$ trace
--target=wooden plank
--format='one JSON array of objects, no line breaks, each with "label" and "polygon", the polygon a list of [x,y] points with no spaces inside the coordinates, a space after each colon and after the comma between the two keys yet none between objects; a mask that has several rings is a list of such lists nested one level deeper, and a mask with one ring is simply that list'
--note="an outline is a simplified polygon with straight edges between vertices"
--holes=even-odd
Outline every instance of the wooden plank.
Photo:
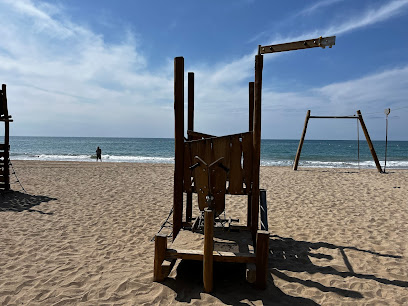
[{"label": "wooden plank", "polygon": [[184,163],[184,57],[176,57],[174,60],[174,104],[175,126],[175,160],[174,183],[173,208],[173,241],[181,228],[183,209],[183,183],[184,169],[183,171]]},{"label": "wooden plank", "polygon": [[[193,171],[194,177],[195,187],[198,197],[198,202],[199,208],[202,212],[207,206],[206,197],[208,195],[209,191],[208,181],[207,170],[207,166],[204,164],[200,162],[200,163]],[[196,158],[195,157],[194,163],[196,163],[200,161]]]},{"label": "wooden plank", "polygon": [[193,165],[193,161],[191,155],[190,143],[185,141],[184,146],[184,173],[183,184],[185,193],[186,192],[192,192],[192,181],[191,176],[192,178],[192,172],[189,167]]},{"label": "wooden plank", "polygon": [[[213,251],[213,258],[214,262],[245,263],[255,263],[256,259],[255,254],[247,253],[238,253],[222,251]],[[203,259],[203,251],[201,250],[172,249],[167,249],[166,254],[166,259],[180,259],[202,261]]]},{"label": "wooden plank", "polygon": [[[216,160],[222,157],[224,158],[222,162],[222,163],[225,167],[230,168],[230,140],[229,136],[222,136],[224,137],[219,137],[212,139],[213,151],[213,159]],[[229,178],[229,174],[227,174],[227,179]]]},{"label": "wooden plank", "polygon": [[279,52],[289,51],[301,49],[306,49],[310,48],[321,47],[325,48],[327,45],[330,49],[335,43],[335,36],[328,37],[322,37],[311,39],[293,42],[264,46],[260,46],[260,54],[272,53]]},{"label": "wooden plank", "polygon": [[252,178],[253,156],[252,151],[253,153],[253,142],[252,144],[253,139],[253,135],[252,131],[247,133],[243,133],[242,136],[242,140],[243,162],[243,180],[246,186],[246,188],[250,189],[251,187]]},{"label": "wooden plank", "polygon": [[308,110],[306,116],[304,124],[304,126],[300,141],[298,147],[293,167],[293,170],[297,170],[300,157],[302,148],[304,141],[307,129],[308,123],[310,116],[310,110]]},{"label": "wooden plank", "polygon": [[155,242],[154,263],[154,275],[153,280],[157,282],[163,281],[165,277],[163,272],[162,269],[162,264],[165,259],[167,246],[167,236],[163,234],[156,234],[155,238]]},{"label": "wooden plank", "polygon": [[228,192],[231,194],[244,194],[243,187],[243,172],[241,164],[242,154],[242,148],[240,140],[241,136],[232,136],[231,139],[231,146],[230,151],[231,149],[230,158],[231,158],[230,165],[230,176],[228,188]]},{"label": "wooden plank", "polygon": [[204,290],[208,293],[213,290],[213,261],[214,239],[213,241],[214,235],[214,212],[212,209],[206,208],[204,212],[204,243],[203,266],[203,276]]},{"label": "wooden plank", "polygon": [[[220,215],[225,209],[225,198],[226,188],[227,172],[222,168],[215,164],[210,171],[212,189],[211,192],[214,198],[213,203],[216,216]],[[222,159],[221,162],[222,164]]]},{"label": "wooden plank", "polygon": [[207,138],[212,138],[217,137],[212,135],[199,132],[194,131],[189,129],[187,132],[188,136],[192,139],[189,140],[199,140]]},{"label": "wooden plank", "polygon": [[261,289],[265,289],[266,287],[268,271],[268,266],[269,244],[269,232],[265,231],[257,231],[256,256],[256,286]]}]

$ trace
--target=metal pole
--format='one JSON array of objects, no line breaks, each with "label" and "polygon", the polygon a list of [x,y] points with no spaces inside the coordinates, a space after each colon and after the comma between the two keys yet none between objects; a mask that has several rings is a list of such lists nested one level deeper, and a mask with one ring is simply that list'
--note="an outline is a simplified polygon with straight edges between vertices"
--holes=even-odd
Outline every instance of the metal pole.
[{"label": "metal pole", "polygon": [[390,108],[386,109],[384,110],[386,111],[384,111],[386,115],[386,137],[385,154],[385,159],[384,172],[385,174],[386,168],[387,154],[387,150],[388,134],[388,116],[390,112]]}]

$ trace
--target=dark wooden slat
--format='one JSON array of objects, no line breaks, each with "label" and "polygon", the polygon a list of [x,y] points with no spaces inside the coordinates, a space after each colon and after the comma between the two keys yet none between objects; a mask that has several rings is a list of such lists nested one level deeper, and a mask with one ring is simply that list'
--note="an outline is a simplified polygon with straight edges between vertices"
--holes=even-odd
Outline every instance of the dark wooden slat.
[{"label": "dark wooden slat", "polygon": [[190,169],[189,167],[193,165],[193,163],[191,155],[190,143],[185,141],[184,146],[184,179],[183,177],[184,191],[187,192],[192,192],[191,174],[192,174]]},{"label": "dark wooden slat", "polygon": [[253,136],[251,132],[246,133],[242,134],[242,140],[243,162],[243,171],[244,181],[246,185],[247,189],[251,187],[252,177],[252,169],[253,161],[252,150],[253,142],[252,144],[253,139],[252,138]]},{"label": "dark wooden slat", "polygon": [[230,166],[230,178],[228,188],[228,192],[231,194],[243,194],[243,171],[241,166],[242,150],[241,145],[240,136],[232,136],[231,139],[231,152],[230,159],[231,157]]}]

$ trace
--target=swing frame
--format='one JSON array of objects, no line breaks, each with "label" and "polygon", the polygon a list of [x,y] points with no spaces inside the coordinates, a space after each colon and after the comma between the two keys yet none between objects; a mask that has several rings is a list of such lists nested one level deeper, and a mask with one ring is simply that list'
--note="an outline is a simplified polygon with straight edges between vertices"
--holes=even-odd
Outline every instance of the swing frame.
[{"label": "swing frame", "polygon": [[380,164],[375,150],[364,121],[360,110],[357,110],[356,115],[352,116],[310,116],[311,111],[308,109],[306,116],[303,130],[301,138],[298,147],[294,162],[293,170],[297,171],[301,153],[301,152],[305,137],[309,120],[309,119],[313,118],[320,119],[357,119],[360,124],[365,136],[367,142],[378,172],[383,173],[383,171]]}]

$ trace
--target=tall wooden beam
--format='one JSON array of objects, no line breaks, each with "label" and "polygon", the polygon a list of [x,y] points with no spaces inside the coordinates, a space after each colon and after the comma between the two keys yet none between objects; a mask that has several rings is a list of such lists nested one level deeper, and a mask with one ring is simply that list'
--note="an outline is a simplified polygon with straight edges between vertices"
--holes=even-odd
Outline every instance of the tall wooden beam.
[{"label": "tall wooden beam", "polygon": [[254,95],[254,111],[253,134],[253,182],[252,189],[251,222],[251,231],[254,238],[258,229],[259,211],[259,200],[260,172],[260,159],[261,137],[261,103],[262,81],[263,57],[258,50],[258,55],[255,56],[255,72]]},{"label": "tall wooden beam", "polygon": [[[253,131],[254,127],[253,128],[254,116],[254,82],[249,82],[249,132]],[[250,227],[251,225],[251,218],[252,206],[251,208],[252,202],[252,194],[250,193],[248,194],[247,207],[247,226]]]},{"label": "tall wooden beam", "polygon": [[[189,71],[188,76],[188,125],[187,130],[190,131],[194,131],[194,73]],[[191,221],[192,217],[192,192],[187,192],[186,199],[186,222],[187,222]],[[187,139],[191,140],[191,136],[189,134]]]},{"label": "tall wooden beam", "polygon": [[381,173],[382,173],[382,169],[375,151],[374,147],[372,143],[368,132],[366,127],[361,113],[360,110],[357,110],[357,115],[360,121],[361,126],[365,135],[369,148],[375,163],[378,171]]},{"label": "tall wooden beam", "polygon": [[308,122],[310,117],[310,110],[308,110],[306,116],[305,120],[304,127],[300,141],[298,147],[293,167],[293,170],[297,170],[300,157],[302,148],[304,141],[307,129]]},{"label": "tall wooden beam", "polygon": [[2,84],[2,94],[3,106],[2,104],[5,121],[5,125],[4,146],[4,174],[3,174],[5,182],[4,188],[6,191],[11,189],[10,188],[10,181],[9,160],[9,138],[10,134],[9,129],[9,122],[10,124],[7,105],[7,101],[6,84]]},{"label": "tall wooden beam", "polygon": [[174,61],[174,103],[175,125],[175,160],[174,183],[173,208],[173,240],[175,239],[182,226],[183,200],[183,178],[184,156],[184,57],[176,57]]},{"label": "tall wooden beam", "polygon": [[214,241],[214,211],[208,208],[205,208],[204,213],[204,243],[203,266],[203,276],[204,290],[208,293],[213,290],[213,253],[214,245],[213,247]]}]

